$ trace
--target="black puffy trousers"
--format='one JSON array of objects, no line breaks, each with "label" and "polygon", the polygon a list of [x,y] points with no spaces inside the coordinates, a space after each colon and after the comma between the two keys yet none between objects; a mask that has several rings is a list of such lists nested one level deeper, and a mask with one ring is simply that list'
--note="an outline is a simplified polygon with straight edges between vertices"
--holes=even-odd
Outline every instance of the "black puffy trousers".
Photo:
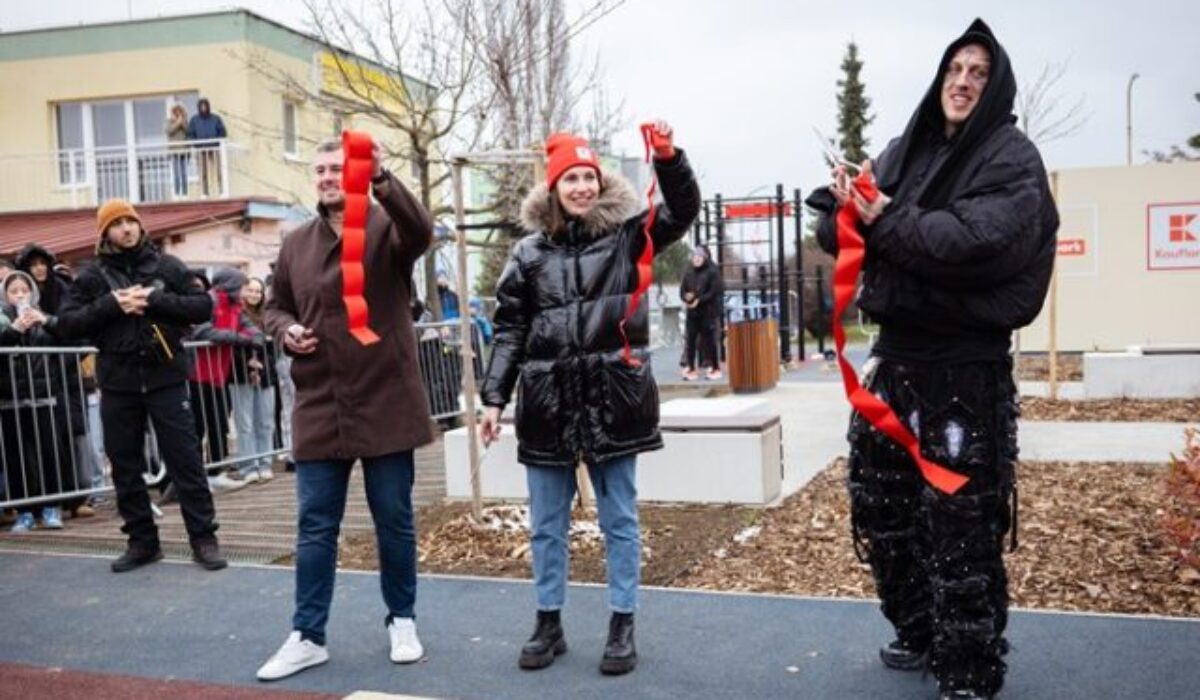
[{"label": "black puffy trousers", "polygon": [[1009,361],[919,367],[882,360],[867,381],[871,391],[888,403],[919,438],[923,456],[970,478],[956,495],[947,495],[926,483],[908,453],[854,414],[849,433],[851,448],[849,482],[853,535],[860,558],[870,563],[885,617],[894,625],[898,639],[913,648],[930,650],[929,667],[945,691],[966,688],[991,694],[1000,690],[1006,668],[1002,658],[1008,606],[1007,579],[1002,559],[1003,541],[1012,524],[1015,483],[1017,402]]}]

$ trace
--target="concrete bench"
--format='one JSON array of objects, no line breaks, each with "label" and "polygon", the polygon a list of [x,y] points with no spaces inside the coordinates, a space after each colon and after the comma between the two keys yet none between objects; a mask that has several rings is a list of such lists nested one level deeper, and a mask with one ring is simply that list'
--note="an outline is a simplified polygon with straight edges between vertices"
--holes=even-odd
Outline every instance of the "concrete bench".
[{"label": "concrete bench", "polygon": [[1084,354],[1084,394],[1087,399],[1127,398],[1145,399],[1200,398],[1200,345],[1166,345],[1161,346],[1131,347],[1124,352],[1092,352]]},{"label": "concrete bench", "polygon": [[[782,429],[779,416],[762,400],[732,397],[713,399],[678,399],[662,404],[660,425],[665,449],[639,455],[637,482],[639,500],[651,502],[768,504],[780,496],[782,477]],[[527,500],[525,469],[517,462],[515,430],[509,422],[500,439],[489,448],[481,464],[482,495],[488,499]],[[463,500],[471,496],[468,450],[466,428],[459,428],[444,435],[447,497]]]}]

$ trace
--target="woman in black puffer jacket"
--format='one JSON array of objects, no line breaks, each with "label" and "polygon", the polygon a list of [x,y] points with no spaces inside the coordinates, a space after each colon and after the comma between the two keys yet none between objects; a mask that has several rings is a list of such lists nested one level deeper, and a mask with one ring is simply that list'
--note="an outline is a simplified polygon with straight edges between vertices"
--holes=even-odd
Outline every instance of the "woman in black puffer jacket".
[{"label": "woman in black puffer jacket", "polygon": [[[522,207],[522,224],[532,233],[517,244],[498,284],[494,350],[480,391],[486,410],[480,431],[486,444],[498,437],[500,416],[519,380],[516,425],[519,461],[527,467],[538,620],[535,632],[522,649],[519,666],[542,669],[566,649],[559,616],[565,597],[571,500],[575,492],[574,467],[586,462],[594,486],[600,523],[605,536],[612,620],[600,670],[612,674],[629,672],[637,662],[632,629],[641,560],[635,485],[636,454],[663,446],[658,429],[659,399],[650,366],[648,308],[642,303],[621,333],[621,324],[638,281],[637,262],[644,249],[646,214],[630,184],[617,174],[602,171],[586,140],[558,133],[547,140],[547,184],[534,188]],[[700,209],[701,195],[685,155],[673,147],[670,127],[660,121],[654,125],[655,167],[664,202],[658,209],[650,235],[657,252],[684,235]],[[635,363],[622,358],[627,335]]]}]

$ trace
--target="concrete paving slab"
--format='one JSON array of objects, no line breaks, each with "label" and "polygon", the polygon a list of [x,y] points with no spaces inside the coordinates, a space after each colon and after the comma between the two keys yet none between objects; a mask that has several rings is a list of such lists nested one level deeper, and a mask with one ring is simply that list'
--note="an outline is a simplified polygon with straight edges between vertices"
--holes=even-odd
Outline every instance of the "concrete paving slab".
[{"label": "concrete paving slab", "polygon": [[1180,453],[1184,440],[1183,431],[1187,424],[1155,422],[1043,422],[1019,421],[1020,458],[1024,460],[1101,462],[1118,461],[1166,463],[1172,453]]},{"label": "concrete paving slab", "polygon": [[[607,627],[606,594],[599,586],[572,586],[564,618],[571,650],[547,670],[530,673],[516,669],[517,651],[533,625],[533,596],[529,582],[423,576],[417,616],[428,659],[412,666],[390,664],[376,574],[340,573],[329,633],[331,662],[270,686],[258,684],[253,672],[288,634],[293,571],[274,567],[234,567],[211,574],[191,565],[161,563],[122,576],[109,573],[105,559],[0,553],[0,661],[92,671],[340,694],[368,691],[436,698],[835,698],[935,698],[935,684],[918,673],[887,672],[878,662],[876,648],[890,633],[874,602],[657,590],[644,590],[638,618],[639,667],[632,675],[604,678],[596,671]],[[1200,620],[1015,612],[1010,623],[1010,673],[1005,698],[1191,698],[1200,682],[1194,651],[1200,647]]]}]

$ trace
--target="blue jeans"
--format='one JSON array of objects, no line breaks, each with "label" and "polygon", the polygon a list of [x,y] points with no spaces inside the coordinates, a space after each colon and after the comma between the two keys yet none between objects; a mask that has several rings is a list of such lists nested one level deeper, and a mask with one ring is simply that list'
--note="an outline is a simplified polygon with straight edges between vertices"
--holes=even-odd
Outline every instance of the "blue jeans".
[{"label": "blue jeans", "polygon": [[[605,537],[606,565],[610,609],[614,612],[633,613],[637,606],[637,593],[640,576],[640,535],[637,512],[636,482],[636,456],[627,456],[590,466],[589,473],[594,488],[600,526]],[[572,502],[576,492],[575,470],[564,467],[527,467],[527,481],[530,500],[534,578],[538,610],[550,611],[561,609],[565,602],[569,556],[568,540]]]},{"label": "blue jeans", "polygon": [[[301,461],[296,467],[299,528],[296,555],[296,586],[293,630],[323,646],[336,573],[338,539],[353,461],[349,460]],[[362,460],[366,495],[375,526],[380,563],[380,581],[383,598],[389,612],[389,617],[413,618],[416,592],[416,543],[411,495],[414,478],[413,454],[411,450]]]},{"label": "blue jeans", "polygon": [[249,384],[233,383],[231,387],[233,414],[238,434],[238,458],[258,457],[258,459],[242,461],[238,468],[244,477],[250,473],[270,469],[274,448],[275,416],[274,412],[275,398],[275,388],[270,386],[261,387]]}]

